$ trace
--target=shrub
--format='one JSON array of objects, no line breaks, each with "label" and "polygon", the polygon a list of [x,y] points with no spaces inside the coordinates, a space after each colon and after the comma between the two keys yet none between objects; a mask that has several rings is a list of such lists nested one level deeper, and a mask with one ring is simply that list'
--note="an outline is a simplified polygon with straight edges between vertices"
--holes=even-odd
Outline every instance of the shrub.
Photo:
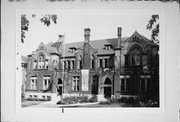
[{"label": "shrub", "polygon": [[45,99],[37,98],[30,98],[30,97],[25,100],[30,101],[49,101],[49,99]]},{"label": "shrub", "polygon": [[111,98],[110,101],[112,103],[120,103],[119,99],[117,98]]},{"label": "shrub", "polygon": [[88,97],[86,96],[81,96],[78,98],[78,102],[83,103],[87,103],[88,101]]},{"label": "shrub", "polygon": [[138,105],[138,107],[159,107],[159,106],[158,102],[150,100],[143,102],[140,101]]},{"label": "shrub", "polygon": [[65,102],[59,101],[55,104],[65,104]]},{"label": "shrub", "polygon": [[89,98],[88,101],[89,102],[97,102],[97,96],[93,96]]},{"label": "shrub", "polygon": [[120,103],[126,103],[127,102],[127,98],[125,97],[121,97],[119,100]]},{"label": "shrub", "polygon": [[71,104],[80,103],[84,103],[88,102],[88,97],[86,96],[78,96],[80,97],[75,96],[71,96],[69,97],[65,97],[63,98],[63,102],[66,104]]},{"label": "shrub", "polygon": [[127,97],[126,103],[133,104],[135,103],[135,99],[133,97],[129,97],[128,99]]},{"label": "shrub", "polygon": [[100,104],[105,105],[107,104],[108,105],[112,103],[109,101],[101,101]]}]

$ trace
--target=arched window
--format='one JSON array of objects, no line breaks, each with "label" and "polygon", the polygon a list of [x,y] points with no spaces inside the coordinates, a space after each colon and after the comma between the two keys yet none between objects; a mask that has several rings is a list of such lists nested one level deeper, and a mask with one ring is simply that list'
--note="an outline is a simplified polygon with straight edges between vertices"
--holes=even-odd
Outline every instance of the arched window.
[{"label": "arched window", "polygon": [[38,69],[45,69],[45,58],[44,54],[40,53],[38,57]]},{"label": "arched window", "polygon": [[125,62],[126,66],[127,64],[131,66],[138,66],[142,65],[143,62],[145,62],[144,60],[142,63],[142,58],[145,60],[147,58],[143,58],[144,53],[143,55],[143,49],[138,45],[134,45],[134,46],[130,48],[129,52],[126,56],[125,54]]},{"label": "arched window", "polygon": [[134,48],[131,52],[130,58],[131,64],[132,65],[140,65],[141,63],[141,55],[140,51],[136,48]]}]

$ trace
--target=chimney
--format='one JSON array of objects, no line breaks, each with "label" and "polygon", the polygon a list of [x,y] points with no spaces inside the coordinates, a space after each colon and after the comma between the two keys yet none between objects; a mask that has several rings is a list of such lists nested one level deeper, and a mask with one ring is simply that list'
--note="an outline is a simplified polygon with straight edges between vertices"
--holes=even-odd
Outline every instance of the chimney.
[{"label": "chimney", "polygon": [[60,40],[63,36],[64,35],[58,35],[58,36]]},{"label": "chimney", "polygon": [[121,47],[121,39],[122,31],[122,27],[118,27],[117,30],[118,42],[118,47]]},{"label": "chimney", "polygon": [[85,27],[84,32],[85,43],[89,43],[90,39],[90,30],[91,32],[90,28],[86,28]]}]

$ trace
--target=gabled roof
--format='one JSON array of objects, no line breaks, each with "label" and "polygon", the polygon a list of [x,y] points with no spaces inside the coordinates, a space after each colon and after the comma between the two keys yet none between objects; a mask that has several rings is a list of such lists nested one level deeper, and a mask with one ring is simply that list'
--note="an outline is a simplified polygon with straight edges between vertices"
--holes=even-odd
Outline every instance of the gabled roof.
[{"label": "gabled roof", "polygon": [[[108,54],[106,55],[110,54],[114,54],[114,50],[113,50],[117,44],[118,39],[116,38],[112,38],[110,39],[106,39],[96,40],[92,40],[89,42],[94,49],[98,49],[98,55],[103,55]],[[76,47],[78,50],[78,48],[82,48],[82,47],[84,43],[85,42],[75,42],[73,43],[68,43],[62,44],[62,48],[61,49],[63,56],[64,58],[64,56],[66,57],[75,56],[75,53],[77,52],[69,52],[69,48]],[[106,50],[104,49],[105,45],[108,45],[106,44],[110,44],[112,45],[112,49]],[[122,37],[122,41],[126,41],[128,37],[124,37],[123,39]]]},{"label": "gabled roof", "polygon": [[[112,38],[108,39],[92,40],[89,42],[91,46],[95,49],[97,49],[98,53],[98,55],[110,55],[115,53],[114,50],[116,47],[118,43],[118,38]],[[71,57],[75,56],[76,51],[72,52],[69,51],[70,48],[76,48],[78,52],[78,49],[82,49],[84,42],[84,41],[80,42],[66,43],[62,43],[60,46],[60,53],[59,53],[57,48],[54,46],[52,46],[56,43],[51,42],[45,45],[45,47],[47,51],[47,52],[52,53],[60,54],[61,53],[63,57]],[[127,41],[131,41],[131,43],[134,36],[135,38],[135,36],[140,38],[141,39],[140,41],[144,40],[143,41],[143,45],[144,43],[145,45],[150,43],[150,40],[145,37],[137,32],[136,30],[130,37],[122,37],[121,39],[122,43],[121,44],[126,48],[132,44],[128,45],[130,44],[127,45]],[[108,50],[105,49],[105,45],[112,45],[112,48]],[[44,44],[39,44],[42,45]]]},{"label": "gabled roof", "polygon": [[55,43],[51,42],[47,44],[46,45],[47,51],[50,53],[55,53],[59,54],[59,53],[56,47],[52,46],[52,45]]},{"label": "gabled roof", "polygon": [[47,49],[44,43],[42,42],[41,42],[37,49],[37,51],[40,50],[47,50]]},{"label": "gabled roof", "polygon": [[137,32],[136,30],[129,38],[127,41],[129,41],[134,37],[138,37],[144,41],[146,42],[150,42],[150,40],[145,37]]}]

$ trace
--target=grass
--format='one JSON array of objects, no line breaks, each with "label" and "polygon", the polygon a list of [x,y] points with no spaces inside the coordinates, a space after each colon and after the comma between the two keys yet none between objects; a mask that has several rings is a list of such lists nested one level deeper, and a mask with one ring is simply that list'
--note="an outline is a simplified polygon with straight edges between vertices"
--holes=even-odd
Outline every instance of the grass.
[{"label": "grass", "polygon": [[43,102],[44,101],[24,101],[21,103],[21,107],[29,107],[30,106],[37,105]]}]

